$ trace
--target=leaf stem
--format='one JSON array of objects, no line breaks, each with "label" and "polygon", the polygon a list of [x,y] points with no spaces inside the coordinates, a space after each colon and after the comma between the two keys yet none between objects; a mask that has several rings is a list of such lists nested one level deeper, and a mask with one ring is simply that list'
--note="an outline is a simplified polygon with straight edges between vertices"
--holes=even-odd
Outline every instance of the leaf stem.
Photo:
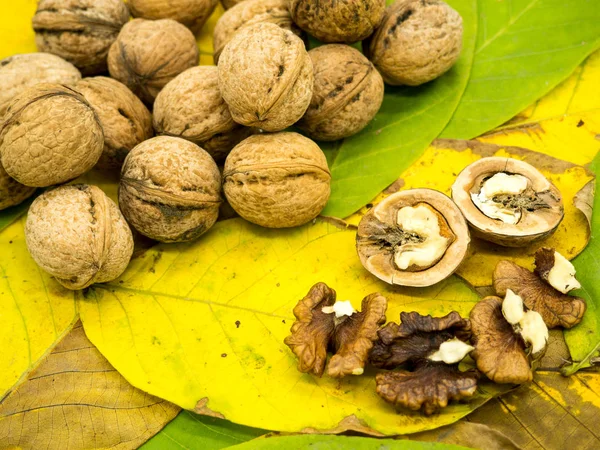
[{"label": "leaf stem", "polygon": [[566,366],[561,369],[561,374],[564,376],[570,376],[574,374],[579,370],[590,365],[591,365],[590,361],[593,356],[600,350],[600,340],[590,352],[586,355],[584,359],[576,363]]}]

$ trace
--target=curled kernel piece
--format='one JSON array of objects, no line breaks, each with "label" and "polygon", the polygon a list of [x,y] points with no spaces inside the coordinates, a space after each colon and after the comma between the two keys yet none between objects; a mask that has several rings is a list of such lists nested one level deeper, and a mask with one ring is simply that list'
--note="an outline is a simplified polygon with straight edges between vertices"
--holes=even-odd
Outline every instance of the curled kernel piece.
[{"label": "curled kernel piece", "polygon": [[575,276],[576,270],[572,263],[559,253],[551,248],[539,248],[535,254],[535,273],[554,288],[564,294],[566,294],[572,290],[581,288],[581,284],[576,280]]}]

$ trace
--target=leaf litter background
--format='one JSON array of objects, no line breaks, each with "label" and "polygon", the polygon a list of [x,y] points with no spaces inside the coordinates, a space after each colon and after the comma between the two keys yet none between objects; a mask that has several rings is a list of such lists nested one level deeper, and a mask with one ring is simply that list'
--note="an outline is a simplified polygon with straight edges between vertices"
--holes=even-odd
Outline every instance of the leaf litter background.
[{"label": "leaf litter background", "polygon": [[[94,348],[77,350],[96,355],[78,358],[70,372],[60,373],[70,362],[55,352],[75,339],[86,339],[76,321],[79,311],[89,338],[131,384],[188,408],[208,414],[213,410],[241,423],[297,432],[304,425],[340,432],[345,428],[396,435],[453,422],[498,392],[482,390],[473,406],[458,405],[429,420],[415,415],[397,415],[374,395],[367,377],[336,383],[299,374],[282,340],[289,330],[292,307],[314,281],[327,281],[357,306],[362,296],[378,288],[392,299],[387,319],[396,321],[400,310],[408,308],[436,314],[455,309],[466,313],[479,296],[457,277],[425,291],[397,290],[391,292],[363,271],[353,252],[353,232],[323,221],[297,230],[267,231],[235,219],[221,223],[204,239],[191,245],[154,247],[138,255],[120,281],[92,289],[77,299],[40,271],[26,253],[21,220],[12,223],[27,207],[0,212],[0,321],[0,342],[5,350],[0,358],[0,444],[4,433],[28,449],[62,435],[75,448],[94,446],[88,425],[95,429],[98,418],[122,413],[117,402],[101,410],[100,395],[87,407],[77,395],[77,381],[90,392],[131,392],[125,411],[129,421],[118,420],[103,430],[118,437],[113,445],[132,449],[159,429],[179,408],[156,399],[169,410],[150,422],[137,420],[150,405],[137,399],[154,398],[130,386]],[[344,217],[371,200],[402,173],[390,190],[426,185],[447,191],[455,172],[483,154],[510,154],[534,163],[559,186],[567,202],[566,226],[557,232],[555,243],[572,258],[590,241],[589,247],[575,261],[589,307],[584,323],[564,334],[575,364],[566,370],[584,369],[598,353],[597,275],[600,271],[597,237],[600,219],[594,216],[591,239],[585,217],[570,201],[600,167],[598,157],[588,170],[579,166],[589,164],[599,151],[600,53],[595,53],[576,67],[598,44],[600,11],[589,1],[454,1],[450,2],[465,18],[465,48],[459,64],[447,75],[419,89],[389,89],[381,113],[363,134],[326,149],[334,176],[333,196],[326,213]],[[490,435],[497,446],[507,436],[523,448],[561,448],[577,436],[577,448],[598,447],[598,437],[592,426],[598,415],[600,385],[596,373],[583,371],[568,379],[558,376],[558,368],[569,356],[564,341],[559,341],[534,383],[493,400],[456,424],[410,436],[415,439],[435,440],[492,449],[472,437]],[[261,435],[263,431],[184,411],[146,446],[160,448],[220,448]],[[0,56],[35,50],[28,22],[36,7],[33,0],[17,1],[2,18]],[[491,269],[501,254],[477,241],[478,254],[467,261],[458,274],[474,286],[489,285],[489,274],[472,269],[482,263]],[[39,374],[53,358],[57,373],[45,372],[67,397],[38,395]],[[86,408],[91,420],[77,429],[53,419],[66,408]],[[84,178],[99,185],[114,197],[116,178],[93,172]],[[210,37],[215,18],[199,40],[204,65],[212,63]],[[433,137],[472,138],[497,125],[501,126],[472,142],[440,140],[424,151]],[[507,255],[527,263],[531,249]],[[293,400],[279,404],[284,388],[291,389]],[[40,422],[46,426],[26,426],[50,413],[53,420]],[[571,76],[539,101],[535,102],[575,69]],[[122,381],[109,386],[106,373]],[[513,148],[524,147],[558,159]],[[88,373],[100,364],[107,372]],[[270,445],[279,446],[277,438],[269,437]],[[297,408],[307,403],[317,408]],[[226,261],[229,269],[218,269]]]}]

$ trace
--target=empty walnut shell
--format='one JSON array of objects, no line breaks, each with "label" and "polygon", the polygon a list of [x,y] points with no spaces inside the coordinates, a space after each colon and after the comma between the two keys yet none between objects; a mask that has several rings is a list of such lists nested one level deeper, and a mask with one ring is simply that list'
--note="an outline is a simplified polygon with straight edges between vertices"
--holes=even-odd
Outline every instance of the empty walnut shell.
[{"label": "empty walnut shell", "polygon": [[129,0],[129,4],[131,11],[133,17],[152,20],[165,19],[172,19],[183,24],[187,27],[195,34],[200,31],[216,7],[218,0]]},{"label": "empty walnut shell", "polygon": [[365,53],[382,75],[385,82],[391,85],[405,85],[416,86],[435,79],[450,69],[459,57],[462,47],[462,18],[458,13],[443,1],[435,0],[397,0],[387,8],[381,25],[363,46]]},{"label": "empty walnut shell", "polygon": [[217,161],[223,160],[232,148],[252,133],[251,129],[237,124],[232,118],[228,108],[221,95],[218,85],[218,69],[214,66],[198,66],[185,71],[167,84],[157,97],[154,106],[154,128],[158,134],[180,137],[188,140],[202,147]]},{"label": "empty walnut shell", "polygon": [[105,77],[85,78],[77,83],[75,88],[81,93],[95,110],[98,116],[104,132],[104,149],[97,166],[101,168],[120,169],[126,156],[131,149],[141,142],[153,137],[152,117],[145,105],[123,84],[111,78]]},{"label": "empty walnut shell", "polygon": [[312,139],[327,141],[337,140],[350,136],[359,132],[371,121],[378,111],[383,100],[384,84],[381,76],[368,59],[363,56],[359,51],[349,46],[338,44],[330,44],[315,48],[309,52],[314,68],[315,80],[312,99],[309,107],[297,126],[308,134]]},{"label": "empty walnut shell", "polygon": [[[470,241],[468,228],[463,216],[452,200],[440,192],[429,189],[413,189],[398,192],[389,196],[374,207],[362,218],[359,224],[356,241],[358,255],[364,267],[378,278],[391,284],[406,286],[429,286],[445,279],[455,271],[465,257]],[[438,219],[440,235],[448,239],[448,246],[440,258],[424,268],[411,266],[403,270],[396,265],[395,257],[406,251],[411,251],[413,245],[427,242],[415,233],[404,231],[398,224],[398,213],[404,207],[417,207],[422,204],[434,212]]]},{"label": "empty walnut shell", "polygon": [[26,186],[18,182],[8,175],[0,163],[0,211],[2,210],[19,204],[32,195],[36,190],[36,188]]},{"label": "empty walnut shell", "polygon": [[282,130],[298,121],[308,108],[312,96],[313,82],[313,67],[302,40],[291,32],[271,23],[261,22],[245,27],[237,32],[224,49],[219,59],[219,87],[235,121],[246,126],[261,128],[267,131],[277,131]]},{"label": "empty walnut shell", "polygon": [[221,201],[220,192],[221,180],[219,171],[215,163],[208,153],[193,143],[180,138],[160,136],[143,142],[134,148],[128,155],[123,165],[119,190],[119,205],[128,222],[143,235],[162,242],[181,242],[194,240],[204,233],[216,222]]},{"label": "empty walnut shell", "polygon": [[166,84],[180,73],[199,64],[199,52],[194,36],[191,31],[176,21],[169,19],[152,21],[141,19],[134,19],[124,26],[110,49],[108,56],[108,67],[111,76],[123,83],[147,104],[152,104],[157,94]]},{"label": "empty walnut shell", "polygon": [[0,161],[7,173],[19,182],[28,186],[43,187],[63,183],[73,179],[86,172],[94,166],[102,153],[104,138],[98,115],[81,94],[65,86],[54,84],[38,84],[18,95],[9,105],[3,122],[0,126]]},{"label": "empty walnut shell", "polygon": [[39,0],[37,10],[32,20],[33,28],[36,34],[36,45],[40,51],[56,54],[78,67],[84,75],[91,75],[105,72],[107,68],[107,56],[109,48],[116,38],[120,30],[129,20],[129,11],[123,0]]},{"label": "empty walnut shell", "polygon": [[119,209],[98,187],[86,185],[68,185],[47,191],[34,200],[29,210],[25,228],[26,243],[32,257],[41,268],[56,278],[59,283],[69,289],[82,289],[92,284],[110,281],[120,276],[126,268],[133,253],[133,241],[132,234]]},{"label": "empty walnut shell", "polygon": [[351,0],[343,2],[332,0],[290,0],[289,9],[293,19],[296,24],[311,35],[323,42],[332,43],[339,42],[352,43],[362,40],[372,34],[374,30],[381,22],[385,8],[385,0]]},{"label": "empty walnut shell", "polygon": [[319,147],[309,139],[294,132],[282,132],[271,134],[262,134],[250,136],[235,147],[227,157],[223,173],[223,188],[228,201],[238,214],[249,221],[265,227],[278,228],[299,226],[312,220],[323,210],[330,194],[330,183],[331,177],[325,156]]}]

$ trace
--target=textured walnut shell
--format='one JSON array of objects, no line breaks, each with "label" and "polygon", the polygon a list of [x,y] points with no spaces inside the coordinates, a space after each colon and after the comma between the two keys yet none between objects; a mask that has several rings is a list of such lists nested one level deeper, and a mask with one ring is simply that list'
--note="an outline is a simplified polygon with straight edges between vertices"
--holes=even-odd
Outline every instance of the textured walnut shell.
[{"label": "textured walnut shell", "polygon": [[56,278],[59,283],[69,289],[82,289],[92,284],[110,281],[120,276],[126,268],[133,253],[133,242],[132,233],[115,203],[110,199],[96,186],[82,185],[69,185],[50,190],[39,196],[32,204],[28,213],[25,229],[26,243],[32,257],[41,268]]},{"label": "textured walnut shell", "polygon": [[152,104],[158,93],[165,85],[183,71],[197,65],[199,61],[199,54],[194,35],[186,27],[171,19],[166,19],[153,21],[141,19],[134,19],[123,27],[116,40],[110,48],[108,56],[108,67],[111,76],[123,83],[147,104]]},{"label": "textured walnut shell", "polygon": [[221,180],[219,171],[215,163],[208,153],[193,143],[180,138],[160,136],[143,142],[137,146],[128,154],[123,165],[119,190],[119,205],[128,222],[141,234],[162,242],[182,242],[194,240],[208,230],[216,221],[221,201],[220,192]]},{"label": "textured walnut shell", "polygon": [[116,38],[120,30],[129,20],[129,11],[123,0],[39,0],[37,10],[32,20],[33,28],[36,34],[36,45],[40,51],[56,54],[78,67],[84,75],[91,75],[105,72],[107,68],[107,56],[109,48]]},{"label": "textured walnut shell", "polygon": [[350,136],[359,132],[371,121],[378,111],[383,100],[384,90],[384,84],[381,76],[368,59],[363,56],[357,49],[341,44],[330,44],[315,48],[308,52],[313,64],[315,77],[312,100],[305,114],[296,125],[303,130],[313,139],[325,141],[337,140]]},{"label": "textured walnut shell", "polygon": [[232,38],[234,34],[244,27],[262,22],[267,22],[272,23],[292,32],[302,38],[302,31],[293,23],[287,7],[287,0],[247,0],[233,6],[230,10],[226,11],[218,20],[214,30],[213,39],[214,51],[213,56],[215,64],[218,64],[218,59],[224,47]]},{"label": "textured walnut shell", "polygon": [[[554,233],[564,216],[564,210],[560,191],[535,168],[526,162],[510,158],[498,157],[487,157],[479,160],[466,167],[458,176],[452,187],[452,197],[464,215],[470,226],[474,235],[482,239],[507,247],[519,247],[526,246],[539,241]],[[531,189],[537,194],[538,198],[550,207],[531,212],[521,209],[522,215],[520,221],[513,225],[487,216],[472,202],[471,193],[479,193],[483,182],[488,178],[500,172],[521,175],[529,179]]]},{"label": "textured walnut shell", "polygon": [[382,75],[385,82],[391,85],[405,85],[416,86],[435,79],[450,69],[459,57],[462,47],[462,35],[463,29],[461,16],[447,4],[438,0],[398,0],[387,8],[381,25],[363,46],[365,53]]},{"label": "textured walnut shell", "polygon": [[165,19],[172,19],[183,24],[187,27],[195,34],[200,31],[216,7],[218,0],[129,0],[129,6],[133,17],[152,20]]},{"label": "textured walnut shell", "polygon": [[81,75],[78,69],[70,63],[66,61],[58,56],[48,53],[31,53],[29,54],[19,54],[0,60],[0,121],[5,113],[9,103],[16,96],[36,84],[43,83],[53,83],[67,85],[71,86],[81,79]]},{"label": "textured walnut shell", "polygon": [[94,166],[101,155],[104,141],[103,132],[97,114],[81,94],[65,86],[54,84],[38,84],[17,96],[9,105],[3,122],[0,126],[0,162],[11,177],[28,186],[43,187],[63,183],[73,179],[86,172]]},{"label": "textured walnut shell", "polygon": [[18,182],[8,175],[0,163],[0,211],[15,205],[19,204],[32,195],[36,190],[36,188],[26,186]]},{"label": "textured walnut shell", "polygon": [[219,59],[219,87],[235,121],[243,125],[260,128],[269,131],[278,131],[284,129],[298,121],[306,111],[312,97],[313,81],[313,67],[302,40],[291,32],[271,23],[261,22],[244,28],[235,34],[223,51]]},{"label": "textured walnut shell", "polygon": [[220,93],[218,83],[218,70],[216,66],[198,66],[186,70],[166,85],[157,97],[154,106],[154,128],[158,134],[180,137],[190,141],[202,147],[217,161],[223,160],[232,148],[252,133],[251,129],[237,124],[232,118],[228,108]]},{"label": "textured walnut shell", "polygon": [[290,0],[289,9],[295,23],[302,29],[323,42],[338,42],[353,43],[364,39],[373,33],[374,29],[381,23],[385,8],[385,0],[350,0],[343,2],[332,0]]},{"label": "textured walnut shell", "polygon": [[[466,255],[470,241],[469,231],[463,216],[454,202],[441,192],[429,189],[411,189],[390,195],[366,213],[359,223],[356,241],[358,255],[364,267],[375,276],[388,283],[397,285],[422,287],[432,285],[450,276],[458,267]],[[384,236],[399,228],[397,224],[397,214],[400,209],[407,206],[414,206],[423,202],[436,212],[439,217],[441,232],[448,230],[454,235],[454,239],[439,260],[430,267],[422,270],[399,270],[394,263],[395,248],[375,237],[380,235]]]},{"label": "textured walnut shell", "polygon": [[331,177],[325,156],[319,147],[312,140],[292,132],[279,132],[281,133],[253,135],[243,141],[234,148],[226,159],[223,175],[224,191],[228,201],[238,214],[249,221],[265,227],[278,228],[299,226],[315,218],[325,206],[330,194],[330,183]]},{"label": "textured walnut shell", "polygon": [[114,169],[120,169],[129,151],[139,143],[152,137],[153,133],[152,124],[152,116],[143,103],[123,84],[111,78],[105,77],[84,78],[74,87],[82,94],[97,113],[104,132],[104,149],[97,166],[101,168]]}]

